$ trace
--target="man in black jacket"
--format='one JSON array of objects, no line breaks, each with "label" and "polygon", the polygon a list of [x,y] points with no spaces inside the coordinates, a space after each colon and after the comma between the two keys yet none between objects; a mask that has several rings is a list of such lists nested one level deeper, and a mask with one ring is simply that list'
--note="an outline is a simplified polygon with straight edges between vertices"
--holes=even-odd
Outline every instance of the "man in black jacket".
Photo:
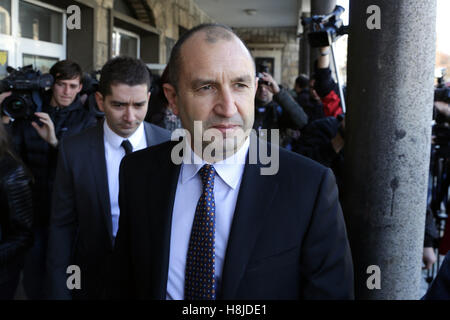
[{"label": "man in black jacket", "polygon": [[34,244],[26,259],[24,271],[24,286],[28,299],[41,299],[43,295],[43,277],[45,269],[45,261],[48,223],[50,212],[51,196],[55,174],[58,148],[60,141],[67,137],[78,133],[89,127],[93,126],[96,122],[95,117],[84,108],[79,96],[82,86],[81,82],[82,72],[81,68],[77,63],[67,60],[56,63],[50,70],[50,74],[54,77],[54,83],[51,89],[44,94],[42,112],[36,112],[35,115],[41,123],[27,119],[16,119],[10,123],[10,129],[16,150],[33,175],[35,182],[32,189],[34,210]]},{"label": "man in black jacket", "polygon": [[[308,122],[308,116],[293,98],[285,88],[279,86],[270,74],[264,72],[259,75],[258,87],[255,99],[255,119],[253,128],[258,131],[260,137],[271,141],[270,132],[271,129],[279,129],[281,134],[280,145],[285,147],[288,143],[285,134],[287,129],[302,129]],[[267,129],[267,132],[261,131],[261,129]]]},{"label": "man in black jacket", "polygon": [[[120,212],[118,205],[119,179],[119,166],[122,159],[126,154],[162,143],[170,139],[169,131],[143,121],[145,117],[150,96],[150,79],[145,65],[142,61],[128,57],[115,57],[103,66],[96,100],[100,110],[105,113],[105,120],[80,134],[64,140],[60,147],[50,223],[47,260],[46,299],[101,299],[107,279],[106,274],[117,231]],[[69,265],[77,265],[80,269],[80,288],[68,288],[67,281],[69,276],[66,272]]]}]

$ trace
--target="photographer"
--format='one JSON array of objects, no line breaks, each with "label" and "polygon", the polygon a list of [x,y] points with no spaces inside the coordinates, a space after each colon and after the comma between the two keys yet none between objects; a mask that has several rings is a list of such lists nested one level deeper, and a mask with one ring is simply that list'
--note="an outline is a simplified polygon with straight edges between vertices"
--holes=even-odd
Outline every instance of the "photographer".
[{"label": "photographer", "polygon": [[[285,88],[279,86],[270,74],[266,72],[258,73],[259,80],[258,83],[258,87],[255,98],[255,119],[253,128],[256,130],[265,129],[280,129],[283,136],[287,129],[302,129],[308,122],[308,117],[302,108],[293,98]],[[284,147],[288,144],[288,137],[280,137],[280,145]]]},{"label": "photographer", "polygon": [[306,74],[301,74],[296,78],[294,90],[297,103],[302,107],[308,116],[309,122],[325,117],[324,113],[324,109],[319,96],[318,96],[313,87],[310,87],[310,79]]},{"label": "photographer", "polygon": [[329,55],[330,53],[330,47],[320,47],[320,55],[317,62],[315,73],[315,77],[314,88],[321,100],[324,108],[324,112],[325,116],[333,116],[335,117],[343,112],[338,91],[337,85],[334,81],[331,75],[331,71],[329,67],[330,63]]},{"label": "photographer", "polygon": [[[51,197],[56,167],[58,145],[62,139],[80,132],[96,123],[95,117],[84,108],[79,96],[82,86],[81,82],[82,72],[81,68],[77,63],[67,60],[57,62],[50,70],[50,74],[55,78],[51,89],[41,94],[42,104],[42,112],[35,112],[33,117],[12,119],[9,125],[10,130],[16,150],[33,175],[35,182],[32,189],[34,209],[34,221],[33,228],[35,240],[34,244],[26,259],[24,271],[24,288],[29,299],[41,299],[47,242],[47,233],[50,210]],[[3,99],[10,94],[1,94]]]}]

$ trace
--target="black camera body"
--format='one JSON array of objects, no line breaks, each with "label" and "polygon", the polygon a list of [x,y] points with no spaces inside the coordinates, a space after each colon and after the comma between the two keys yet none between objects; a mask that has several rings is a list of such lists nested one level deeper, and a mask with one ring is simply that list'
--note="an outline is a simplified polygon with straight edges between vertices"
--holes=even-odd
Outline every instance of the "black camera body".
[{"label": "black camera body", "polygon": [[309,29],[308,38],[311,47],[324,47],[329,46],[333,43],[341,36],[348,33],[348,26],[344,26],[342,19],[339,18],[345,10],[343,7],[337,5],[332,13],[328,15],[315,15],[311,17],[302,17],[302,25]]},{"label": "black camera body", "polygon": [[12,94],[5,99],[1,105],[2,112],[11,118],[16,119],[28,119],[33,117],[34,112],[41,111],[42,106],[41,91],[48,87],[52,86],[54,81],[53,76],[49,74],[43,74],[39,71],[33,70],[32,65],[28,65],[21,68],[15,69],[11,67],[6,68],[9,74],[5,79],[0,80],[0,92],[12,91]]},{"label": "black camera body", "polygon": [[257,73],[256,71],[256,76],[258,79],[258,85],[264,85],[271,86],[271,83],[262,79],[265,76],[261,73],[266,72],[264,73],[269,73],[269,68],[267,65],[263,64],[260,64],[256,66]]}]

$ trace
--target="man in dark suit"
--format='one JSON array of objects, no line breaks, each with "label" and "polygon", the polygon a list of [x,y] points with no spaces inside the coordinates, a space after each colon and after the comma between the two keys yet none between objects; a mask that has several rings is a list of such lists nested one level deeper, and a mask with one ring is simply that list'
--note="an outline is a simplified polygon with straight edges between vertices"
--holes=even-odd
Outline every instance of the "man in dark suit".
[{"label": "man in dark suit", "polygon": [[[149,99],[150,77],[145,65],[141,60],[124,57],[120,57],[111,60],[103,67],[96,99],[99,109],[105,113],[105,120],[96,127],[87,130],[65,141],[60,146],[53,200],[48,247],[47,270],[47,297],[53,299],[78,298],[100,298],[104,292],[105,275],[107,271],[117,230],[120,211],[118,205],[118,177],[120,161],[124,155],[169,140],[170,136],[168,131],[144,122]],[[80,269],[81,289],[74,288],[70,293],[66,281],[74,270],[69,269],[69,274],[66,273],[69,265],[77,265]]]},{"label": "man in dark suit", "polygon": [[174,113],[179,115],[188,137],[180,144],[173,141],[127,156],[122,162],[120,172],[120,226],[113,257],[110,291],[111,298],[171,299],[353,299],[353,269],[350,250],[334,177],[330,170],[312,161],[283,149],[272,148],[271,157],[280,165],[276,174],[264,174],[262,163],[253,164],[256,140],[250,141],[249,137],[254,118],[254,99],[257,86],[254,63],[248,50],[239,38],[226,25],[199,25],[185,34],[174,47],[168,64],[169,83],[164,84],[165,94]]}]

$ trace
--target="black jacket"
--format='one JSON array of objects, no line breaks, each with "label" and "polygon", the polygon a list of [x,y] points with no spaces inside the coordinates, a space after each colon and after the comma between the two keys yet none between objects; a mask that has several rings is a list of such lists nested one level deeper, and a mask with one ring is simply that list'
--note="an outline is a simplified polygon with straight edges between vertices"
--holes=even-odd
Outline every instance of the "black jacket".
[{"label": "black jacket", "polygon": [[[91,128],[78,135],[65,139],[60,146],[53,198],[48,240],[46,294],[48,299],[99,299],[103,291],[104,283],[111,280],[106,277],[106,271],[109,266],[109,257],[113,249],[113,236],[107,165],[105,155],[103,122],[95,127]],[[170,135],[168,131],[148,123],[143,124],[148,147],[170,140]],[[79,266],[81,271],[81,290],[69,291],[66,286],[68,275],[66,271],[67,267],[73,264]]]},{"label": "black jacket", "polygon": [[[10,129],[16,151],[30,170],[36,182],[32,186],[35,222],[41,225],[47,225],[50,213],[51,194],[56,170],[57,153],[58,149],[51,146],[39,136],[37,132],[31,125],[31,120],[18,119],[10,124]],[[95,117],[84,108],[78,96],[70,106],[62,108],[51,107],[49,103],[51,98],[50,91],[44,98],[43,111],[48,113],[54,124],[56,136],[59,141],[67,137],[81,132],[86,128],[93,126],[96,122]]]},{"label": "black jacket", "polygon": [[[279,147],[279,171],[273,175],[261,175],[262,163],[250,164],[248,156],[243,174],[228,241],[222,274],[221,286],[218,290],[218,299],[232,300],[271,299],[353,299],[353,264],[334,177],[330,170],[310,160]],[[176,142],[169,142],[128,155],[121,163],[119,201],[121,213],[112,266],[113,270],[110,279],[110,298],[155,299],[166,299],[171,231],[171,220],[181,166],[173,163],[170,155]]]},{"label": "black jacket", "polygon": [[309,123],[315,120],[320,119],[325,117],[325,116],[322,103],[312,98],[309,89],[303,89],[297,96],[296,102],[302,107],[306,114],[307,114]]},{"label": "black jacket", "polygon": [[272,101],[265,105],[261,105],[257,100],[255,106],[256,107],[255,114],[254,129],[284,129],[288,128],[297,129],[302,129],[308,122],[308,116],[289,93],[287,90],[281,87],[279,93],[274,95]]},{"label": "black jacket", "polygon": [[30,179],[21,165],[9,155],[4,155],[0,160],[0,284],[6,281],[23,266],[23,260],[26,249],[30,247],[32,243],[32,234],[31,230],[32,220],[32,209],[31,192],[29,184]]}]

